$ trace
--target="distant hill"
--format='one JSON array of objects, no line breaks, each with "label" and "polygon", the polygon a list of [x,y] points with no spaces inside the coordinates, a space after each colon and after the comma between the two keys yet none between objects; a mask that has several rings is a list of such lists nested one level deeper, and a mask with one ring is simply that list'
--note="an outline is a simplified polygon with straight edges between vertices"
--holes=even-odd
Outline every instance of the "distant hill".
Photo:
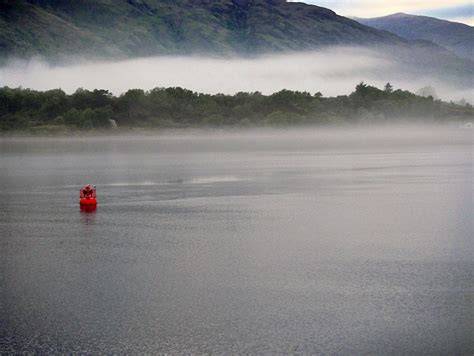
[{"label": "distant hill", "polygon": [[389,16],[365,19],[357,18],[356,20],[365,25],[390,32],[409,40],[427,40],[444,47],[452,51],[461,57],[474,60],[474,27],[459,23],[447,21],[425,16],[410,15],[402,13],[398,13]]},{"label": "distant hill", "polygon": [[130,56],[165,54],[213,53],[220,54],[264,53],[273,51],[304,50],[328,45],[349,44],[398,44],[404,41],[396,36],[376,30],[344,17],[339,16],[331,10],[301,3],[288,3],[282,0],[75,0],[0,0],[0,56],[25,56],[40,55],[48,57],[61,55]]}]

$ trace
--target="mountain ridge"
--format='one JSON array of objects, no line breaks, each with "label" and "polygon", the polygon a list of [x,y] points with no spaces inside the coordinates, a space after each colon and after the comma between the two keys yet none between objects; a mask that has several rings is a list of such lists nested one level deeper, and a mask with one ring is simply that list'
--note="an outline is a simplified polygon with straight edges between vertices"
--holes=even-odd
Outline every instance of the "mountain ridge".
[{"label": "mountain ridge", "polygon": [[102,56],[135,56],[169,54],[187,54],[199,52],[222,54],[255,53],[307,50],[329,45],[400,44],[406,42],[397,36],[378,31],[341,16],[326,8],[300,3],[290,3],[283,0],[180,0],[176,1],[164,0],[77,0],[73,2],[62,0],[21,0],[11,1],[1,0],[0,5],[0,55],[25,57],[37,55],[46,57],[83,54]]},{"label": "mountain ridge", "polygon": [[357,21],[365,25],[369,26],[395,34],[408,40],[427,40],[450,50],[460,57],[474,60],[474,27],[465,24],[449,21],[427,16],[414,15],[403,13],[394,13],[396,14],[373,18],[353,18]]}]

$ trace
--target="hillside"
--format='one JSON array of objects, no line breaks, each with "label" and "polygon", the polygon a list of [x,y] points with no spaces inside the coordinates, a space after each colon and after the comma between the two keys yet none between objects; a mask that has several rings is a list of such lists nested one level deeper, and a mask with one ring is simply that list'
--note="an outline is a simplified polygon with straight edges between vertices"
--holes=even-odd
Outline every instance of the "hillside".
[{"label": "hillside", "polygon": [[357,51],[356,46],[375,47],[384,60],[388,59],[404,69],[404,76],[410,78],[433,78],[437,81],[448,81],[456,86],[471,87],[474,76],[474,62],[459,58],[451,52],[429,41],[410,41],[388,32],[382,31],[341,16],[328,9],[312,5],[280,0],[44,0],[0,0],[0,64],[5,64],[10,58],[43,58],[52,63],[82,59],[114,60],[137,57],[164,55],[249,56],[272,53],[306,51],[331,46],[348,46]]},{"label": "hillside", "polygon": [[361,23],[378,29],[388,31],[409,40],[427,40],[444,47],[452,51],[461,57],[474,60],[474,27],[459,23],[442,20],[436,18],[399,13],[383,17],[365,19],[357,18],[356,20]]},{"label": "hillside", "polygon": [[307,50],[327,45],[398,44],[405,42],[396,36],[362,25],[355,21],[337,15],[331,10],[301,3],[288,3],[282,0],[99,0],[0,0],[0,56],[30,57],[39,55],[47,58],[72,55],[107,57],[122,57],[171,54],[208,53],[228,55],[263,53],[275,51],[286,51]]}]

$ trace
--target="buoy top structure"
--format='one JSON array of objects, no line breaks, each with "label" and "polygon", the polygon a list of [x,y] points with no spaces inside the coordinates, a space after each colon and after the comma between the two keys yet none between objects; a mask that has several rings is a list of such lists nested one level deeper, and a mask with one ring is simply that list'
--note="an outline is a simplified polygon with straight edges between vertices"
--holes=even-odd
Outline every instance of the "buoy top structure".
[{"label": "buoy top structure", "polygon": [[80,204],[83,205],[97,205],[96,186],[92,187],[88,184],[87,186],[80,190]]}]

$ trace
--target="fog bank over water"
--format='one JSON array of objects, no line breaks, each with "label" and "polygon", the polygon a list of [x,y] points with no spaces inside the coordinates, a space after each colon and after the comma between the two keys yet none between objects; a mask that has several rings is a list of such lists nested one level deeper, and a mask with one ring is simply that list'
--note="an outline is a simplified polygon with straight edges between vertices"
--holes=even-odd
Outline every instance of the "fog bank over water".
[{"label": "fog bank over water", "polygon": [[407,149],[415,142],[419,146],[466,145],[472,141],[472,129],[465,127],[458,122],[442,124],[424,123],[399,123],[377,124],[373,123],[367,124],[339,126],[268,128],[186,129],[152,129],[108,135],[101,134],[81,136],[31,137],[7,137],[0,139],[0,151],[7,154],[12,146],[17,151],[27,151],[30,144],[40,148],[41,152],[57,153],[57,146],[51,143],[66,144],[59,152],[63,154],[76,151],[79,146],[82,153],[92,154],[98,150],[98,146],[108,141],[111,146],[120,145],[127,153],[154,152],[153,147],[160,153],[203,152],[252,152],[257,151],[306,153],[316,149],[321,151],[346,150],[352,152],[374,149],[378,152],[390,151],[395,146]]},{"label": "fog bank over water", "polygon": [[359,48],[334,48],[314,52],[267,56],[250,59],[244,58],[176,57],[156,57],[108,62],[85,61],[67,65],[53,66],[41,60],[21,61],[13,61],[0,69],[0,84],[12,87],[20,86],[40,90],[60,88],[69,93],[74,92],[77,88],[94,89],[98,88],[109,89],[115,94],[120,94],[131,88],[151,89],[155,87],[171,87],[178,86],[205,93],[213,94],[218,93],[233,94],[240,91],[250,92],[259,91],[268,94],[284,89],[314,92],[321,91],[326,97],[351,93],[357,83],[364,81],[380,87],[390,81],[395,87],[415,92],[424,86],[433,86],[441,98],[447,100],[472,99],[471,88],[457,86],[440,79],[441,75],[418,74],[414,76],[413,68],[407,70],[405,66],[376,51]]}]

